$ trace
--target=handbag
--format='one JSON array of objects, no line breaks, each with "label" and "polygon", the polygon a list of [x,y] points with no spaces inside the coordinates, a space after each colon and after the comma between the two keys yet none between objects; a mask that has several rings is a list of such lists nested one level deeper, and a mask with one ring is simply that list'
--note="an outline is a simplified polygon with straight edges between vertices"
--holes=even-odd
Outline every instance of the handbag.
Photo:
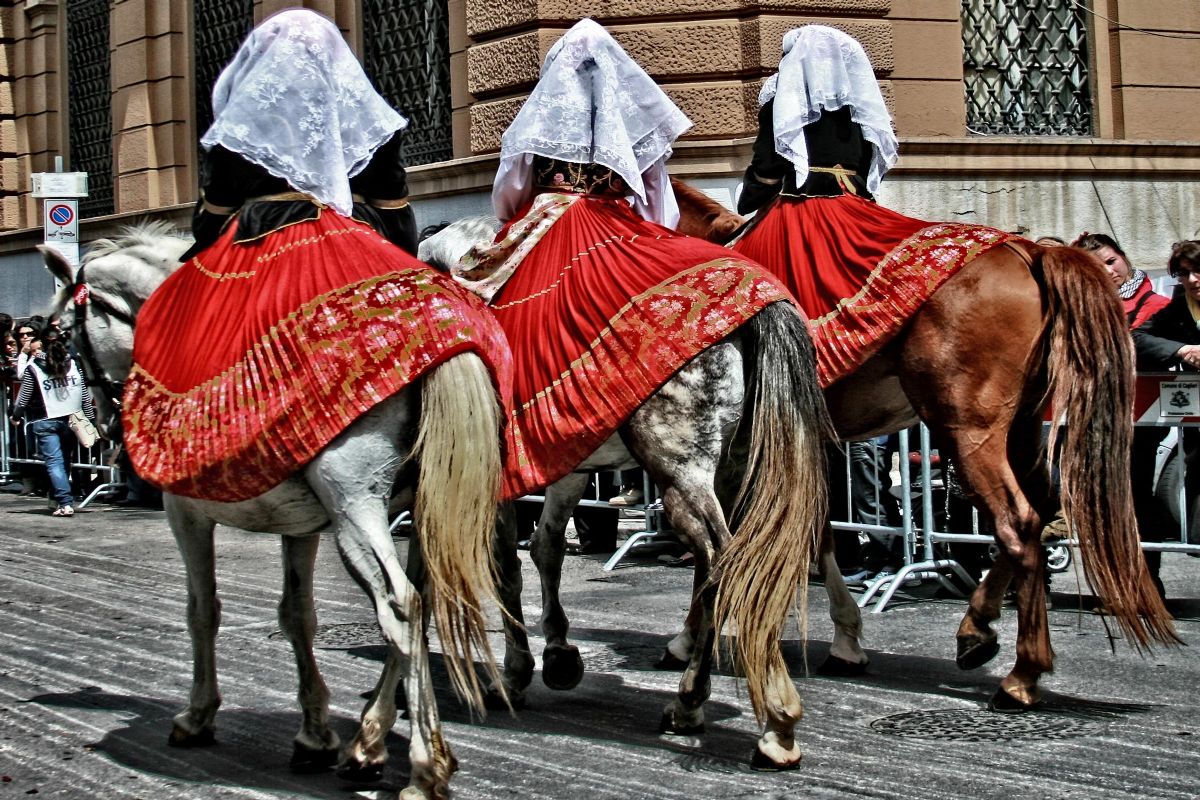
[{"label": "handbag", "polygon": [[82,411],[77,411],[69,415],[67,422],[69,427],[75,435],[81,446],[85,448],[90,448],[100,436],[96,428]]}]

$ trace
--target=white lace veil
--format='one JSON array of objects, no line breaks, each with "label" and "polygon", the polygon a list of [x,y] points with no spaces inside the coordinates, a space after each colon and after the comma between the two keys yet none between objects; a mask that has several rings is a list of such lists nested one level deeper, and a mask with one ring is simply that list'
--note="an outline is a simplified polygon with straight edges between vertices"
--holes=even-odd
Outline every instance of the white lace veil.
[{"label": "white lace veil", "polygon": [[501,221],[511,218],[532,193],[532,162],[535,155],[576,163],[599,163],[621,175],[635,196],[634,206],[645,218],[672,227],[678,222],[678,209],[668,180],[665,164],[675,139],[693,124],[600,24],[585,18],[572,27],[547,53],[537,85],[502,137],[501,162],[493,188],[493,207]]},{"label": "white lace veil", "polygon": [[346,216],[353,212],[349,179],[365,167],[376,150],[409,124],[375,90],[336,26],[329,19],[306,9],[292,9],[275,14],[255,28],[220,75],[213,88],[214,122],[200,141],[203,148],[226,147]]},{"label": "white lace veil", "polygon": [[874,195],[884,175],[898,159],[898,145],[889,115],[868,57],[860,44],[846,33],[826,26],[808,25],[788,32],[783,39],[783,55],[778,72],[766,81],[759,96],[760,106],[774,98],[773,120],[776,151],[795,165],[798,184],[803,184],[808,174],[808,158],[803,128],[818,119],[823,109],[831,111],[849,105],[852,119],[861,126],[864,138],[873,145],[873,156],[866,187]]}]

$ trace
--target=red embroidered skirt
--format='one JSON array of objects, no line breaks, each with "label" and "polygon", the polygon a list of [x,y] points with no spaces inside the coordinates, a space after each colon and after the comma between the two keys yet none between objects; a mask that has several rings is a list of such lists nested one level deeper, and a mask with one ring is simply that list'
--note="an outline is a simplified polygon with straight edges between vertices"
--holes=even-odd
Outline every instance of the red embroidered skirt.
[{"label": "red embroidered skirt", "polygon": [[133,371],[126,385],[123,416],[126,443],[137,474],[176,495],[235,502],[255,497],[295,473],[363,413],[458,352],[476,351],[490,368],[502,399],[511,393],[511,363],[502,331],[481,300],[393,245],[368,226],[324,209],[318,218],[281,228],[252,243],[234,243],[235,221],[216,243],[176,270],[148,300],[138,315]]},{"label": "red embroidered skirt", "polygon": [[809,318],[818,360],[818,373],[825,387],[855,370],[900,331],[905,323],[945,280],[983,252],[1011,238],[1010,234],[982,226],[950,223],[934,224],[905,216],[857,196],[848,194],[829,198],[779,198],[760,213],[764,216],[732,247],[736,252],[762,264],[787,286]]},{"label": "red embroidered skirt", "polygon": [[512,345],[515,368],[513,416],[506,432],[508,462],[503,493],[508,499],[535,492],[567,474],[615,432],[628,417],[684,364],[737,329],[771,302],[791,301],[782,285],[756,265],[722,247],[676,233],[642,219],[623,201],[587,196],[576,198],[542,234],[491,304]]}]

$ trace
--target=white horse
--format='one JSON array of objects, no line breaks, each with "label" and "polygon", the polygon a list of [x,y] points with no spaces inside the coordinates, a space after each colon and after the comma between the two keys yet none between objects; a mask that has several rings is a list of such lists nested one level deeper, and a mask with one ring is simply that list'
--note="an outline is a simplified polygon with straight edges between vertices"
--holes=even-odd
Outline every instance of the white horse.
[{"label": "white horse", "polygon": [[[456,762],[442,736],[431,679],[425,626],[431,606],[455,688],[477,707],[482,704],[482,690],[472,665],[472,653],[481,654],[494,677],[497,669],[486,639],[484,601],[496,597],[491,549],[501,466],[499,438],[501,414],[487,369],[475,354],[455,355],[412,386],[382,402],[353,423],[298,473],[260,496],[243,502],[221,503],[167,495],[163,504],[186,567],[188,583],[188,623],[192,641],[194,678],[188,706],[175,717],[169,744],[188,747],[213,743],[219,698],[214,649],[220,608],[215,589],[213,530],[216,524],[282,535],[284,579],[278,618],[295,651],[303,721],[294,742],[293,767],[300,770],[328,767],[337,761],[339,740],[328,724],[329,693],[314,659],[313,573],[320,531],[331,525],[344,564],[369,596],[390,651],[387,665],[362,715],[360,728],[341,759],[341,774],[360,779],[378,778],[387,757],[384,741],[396,718],[396,684],[402,677],[411,719],[411,779],[400,798],[445,798]],[[133,230],[121,240],[94,245],[77,273],[54,251],[42,250],[51,272],[67,286],[56,301],[57,314],[75,342],[97,402],[101,427],[111,435],[119,423],[119,385],[131,370],[134,322],[143,303],[176,267],[189,242],[154,224]],[[399,479],[401,489],[415,491],[415,519],[420,552],[410,551],[409,576],[424,570],[424,598],[405,574],[388,530],[387,503]],[[400,469],[412,459],[418,469]]]},{"label": "white horse", "polygon": [[[826,496],[823,447],[830,430],[816,375],[814,350],[803,317],[787,302],[766,307],[727,338],[701,352],[647,399],[613,435],[571,473],[546,489],[544,509],[530,548],[542,584],[543,680],[552,689],[571,689],[584,672],[578,649],[567,642],[568,621],[559,597],[567,520],[584,492],[589,472],[642,466],[661,491],[664,507],[676,533],[685,536],[695,556],[694,596],[687,630],[672,641],[660,665],[684,669],[678,695],[666,708],[660,730],[685,735],[702,731],[717,633],[727,624],[736,631],[735,664],[745,678],[754,712],[766,726],[751,763],[762,770],[795,768],[802,757],[793,732],[803,708],[778,646],[798,586],[807,582],[809,564],[825,518]],[[501,513],[501,595],[509,615],[503,691],[518,704],[532,679],[533,661],[521,620],[521,582],[513,514]],[[449,270],[471,245],[492,240],[499,224],[494,217],[473,217],[456,222],[420,243],[419,258],[435,266]],[[857,627],[842,638],[857,646]],[[845,659],[867,658],[846,650]]]}]

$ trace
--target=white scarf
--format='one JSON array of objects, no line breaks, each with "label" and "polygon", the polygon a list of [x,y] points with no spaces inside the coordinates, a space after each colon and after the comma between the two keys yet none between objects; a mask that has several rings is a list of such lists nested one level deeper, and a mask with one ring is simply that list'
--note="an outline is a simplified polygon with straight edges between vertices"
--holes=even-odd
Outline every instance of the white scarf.
[{"label": "white scarf", "polygon": [[634,207],[646,218],[672,228],[678,221],[678,211],[665,166],[675,139],[693,124],[602,26],[590,19],[583,19],[570,29],[547,53],[537,85],[502,137],[501,159],[492,194],[495,213],[503,221],[508,221],[533,193],[532,158],[537,155],[568,162],[602,164],[622,177],[635,196]]},{"label": "white scarf", "polygon": [[329,19],[304,8],[276,13],[253,30],[213,86],[214,123],[200,140],[206,150],[219,145],[235,152],[344,215],[350,215],[353,205],[349,180],[367,165],[375,151],[409,123],[376,92],[338,29]]},{"label": "white scarf", "polygon": [[868,57],[860,44],[842,31],[819,25],[808,25],[788,32],[783,39],[783,55],[778,72],[765,82],[759,97],[760,106],[774,98],[773,121],[776,151],[795,165],[798,185],[802,185],[808,176],[808,155],[803,129],[820,117],[822,110],[832,111],[849,106],[852,120],[861,126],[864,138],[873,145],[872,161],[867,180],[868,191],[875,194],[884,175],[898,160],[898,143],[881,93]]}]

